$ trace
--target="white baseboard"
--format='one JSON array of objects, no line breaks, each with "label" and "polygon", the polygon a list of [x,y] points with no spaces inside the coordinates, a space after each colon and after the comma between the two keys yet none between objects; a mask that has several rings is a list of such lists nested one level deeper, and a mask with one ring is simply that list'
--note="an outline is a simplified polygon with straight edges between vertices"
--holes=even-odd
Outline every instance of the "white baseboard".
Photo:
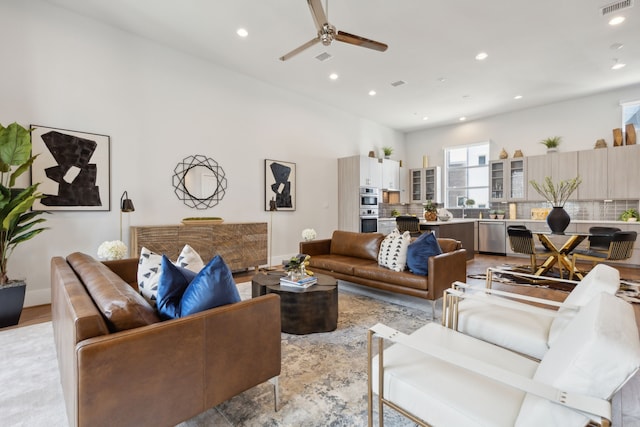
[{"label": "white baseboard", "polygon": [[49,304],[51,303],[51,294],[50,289],[46,289],[34,290],[30,291],[27,283],[27,289],[25,297],[24,307],[36,306],[40,305]]}]

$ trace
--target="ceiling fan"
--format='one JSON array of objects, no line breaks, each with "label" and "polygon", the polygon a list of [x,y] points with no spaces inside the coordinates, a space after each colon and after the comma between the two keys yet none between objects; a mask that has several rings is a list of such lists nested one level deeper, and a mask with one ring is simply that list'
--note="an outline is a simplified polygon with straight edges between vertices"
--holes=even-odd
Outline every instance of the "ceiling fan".
[{"label": "ceiling fan", "polygon": [[320,42],[325,46],[329,46],[334,40],[383,52],[389,47],[386,44],[341,31],[336,31],[336,28],[328,22],[327,15],[322,7],[321,0],[307,0],[315,24],[317,29],[317,37],[316,37],[288,53],[279,58],[281,61],[285,61],[296,55],[306,49]]}]

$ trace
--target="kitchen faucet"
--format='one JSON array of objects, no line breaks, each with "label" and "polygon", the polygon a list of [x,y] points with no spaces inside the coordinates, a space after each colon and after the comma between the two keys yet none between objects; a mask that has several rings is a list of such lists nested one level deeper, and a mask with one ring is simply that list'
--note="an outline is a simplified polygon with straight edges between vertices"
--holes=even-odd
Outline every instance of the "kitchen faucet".
[{"label": "kitchen faucet", "polygon": [[457,201],[459,207],[460,205],[462,210],[462,214],[461,218],[464,219],[465,217],[465,208],[466,202],[468,198],[465,196],[458,196]]}]

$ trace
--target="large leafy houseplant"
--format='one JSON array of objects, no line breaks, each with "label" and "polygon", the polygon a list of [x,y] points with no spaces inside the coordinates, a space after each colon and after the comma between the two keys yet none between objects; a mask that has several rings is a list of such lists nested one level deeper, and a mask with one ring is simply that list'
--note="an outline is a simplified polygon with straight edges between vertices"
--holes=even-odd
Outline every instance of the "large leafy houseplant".
[{"label": "large leafy houseplant", "polygon": [[43,197],[42,193],[38,192],[38,182],[25,188],[16,188],[16,179],[30,168],[36,156],[31,156],[31,132],[15,122],[5,128],[0,123],[0,288],[8,283],[7,268],[8,261],[17,245],[31,239],[47,228],[35,228],[37,224],[44,222],[44,218],[38,217],[45,212],[39,211],[31,211],[31,207],[36,200]]}]

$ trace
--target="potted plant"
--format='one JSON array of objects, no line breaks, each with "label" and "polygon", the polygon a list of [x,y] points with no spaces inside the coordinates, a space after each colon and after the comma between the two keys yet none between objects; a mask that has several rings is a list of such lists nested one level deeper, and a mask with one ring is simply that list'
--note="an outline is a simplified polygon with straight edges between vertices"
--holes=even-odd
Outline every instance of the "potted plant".
[{"label": "potted plant", "polygon": [[437,219],[437,207],[433,202],[432,200],[428,200],[424,205],[424,216],[425,220],[430,221],[436,221]]},{"label": "potted plant", "polygon": [[389,159],[390,156],[393,152],[393,148],[388,146],[386,146],[382,148],[384,156],[385,159]]},{"label": "potted plant", "polygon": [[496,218],[499,219],[504,219],[505,213],[505,211],[503,210],[496,210]]},{"label": "potted plant", "polygon": [[475,205],[475,200],[473,199],[467,199],[465,203],[469,209]]},{"label": "potted plant", "polygon": [[626,222],[634,222],[639,220],[640,216],[639,212],[635,209],[627,209],[621,214],[619,219]]},{"label": "potted plant", "polygon": [[562,138],[559,136],[555,136],[553,137],[549,137],[539,142],[547,147],[547,152],[555,152],[560,143]]},{"label": "potted plant", "polygon": [[548,175],[543,183],[539,183],[534,180],[530,181],[531,186],[552,205],[553,208],[547,217],[547,223],[554,234],[562,234],[570,222],[570,218],[568,214],[564,209],[564,205],[573,192],[577,189],[581,182],[581,178],[578,176],[574,178],[566,180],[562,180],[555,184]]},{"label": "potted plant", "polygon": [[37,156],[31,156],[31,132],[15,122],[5,128],[0,123],[0,327],[15,325],[18,321],[23,307],[26,284],[24,280],[9,280],[8,275],[8,261],[17,245],[31,239],[47,228],[34,228],[38,223],[45,222],[45,218],[38,218],[44,211],[30,211],[34,202],[44,196],[37,190],[39,183],[33,184],[25,188],[16,187],[16,178],[28,170]]},{"label": "potted plant", "polygon": [[497,210],[491,210],[490,209],[489,214],[490,219],[497,219]]}]

